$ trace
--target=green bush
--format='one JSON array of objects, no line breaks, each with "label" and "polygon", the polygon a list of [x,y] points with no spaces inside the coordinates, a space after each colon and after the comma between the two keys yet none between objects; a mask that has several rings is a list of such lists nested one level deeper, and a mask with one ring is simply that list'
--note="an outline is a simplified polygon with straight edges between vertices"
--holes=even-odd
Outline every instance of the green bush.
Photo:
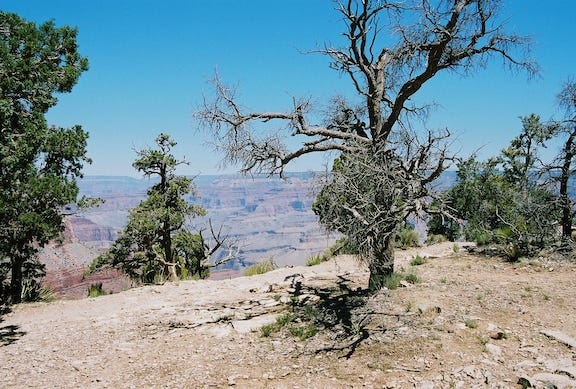
[{"label": "green bush", "polygon": [[324,256],[319,254],[314,254],[316,255],[312,255],[308,260],[307,259],[306,266],[314,266],[327,261],[329,259],[328,258]]},{"label": "green bush", "polygon": [[412,284],[420,283],[420,279],[418,276],[414,267],[410,267],[412,268],[407,272],[403,270],[400,272],[395,272],[391,274],[384,280],[383,285],[386,289],[392,290],[397,289],[400,285],[400,281],[404,280]]},{"label": "green bush", "polygon": [[274,323],[262,326],[261,329],[261,335],[264,337],[268,337],[274,333],[278,332],[284,328],[284,327],[296,319],[292,314],[288,313],[278,317]]},{"label": "green bush", "polygon": [[23,286],[21,296],[21,302],[47,302],[54,301],[56,298],[55,291],[50,287],[43,285],[41,282],[34,279],[24,279]]},{"label": "green bush", "polygon": [[[460,237],[462,232],[460,224],[457,221],[447,218],[440,214],[434,214],[428,221],[427,225],[428,235],[426,243],[429,244],[440,243],[447,240],[452,241],[456,241]],[[437,205],[439,204],[436,200],[432,205]]]},{"label": "green bush", "polygon": [[292,335],[297,337],[302,341],[303,341],[316,335],[318,331],[318,329],[315,324],[312,323],[305,326],[296,326],[290,327],[289,331]]},{"label": "green bush", "polygon": [[410,262],[411,267],[412,266],[416,266],[424,264],[426,261],[426,259],[418,255],[417,256],[413,258]]},{"label": "green bush", "polygon": [[260,328],[261,332],[261,334],[263,337],[267,337],[271,336],[272,333],[274,333],[276,328],[274,324],[267,324],[269,325],[265,325]]},{"label": "green bush", "polygon": [[244,270],[244,276],[250,276],[262,274],[269,272],[273,270],[277,269],[277,265],[272,261],[274,260],[265,260],[267,261],[260,262],[250,266]]},{"label": "green bush", "polygon": [[[262,326],[260,329],[262,337],[270,337],[271,335],[280,331],[295,321],[296,317],[290,313],[286,313],[286,314],[279,316],[274,323]],[[303,341],[317,334],[318,330],[317,326],[313,322],[305,325],[302,323],[296,324],[296,323],[288,328],[289,333]]]},{"label": "green bush", "polygon": [[412,284],[415,284],[420,282],[420,279],[417,274],[415,269],[414,268],[410,268],[412,269],[408,272],[406,272],[402,273],[402,278]]},{"label": "green bush", "polygon": [[394,272],[386,277],[383,284],[384,287],[390,290],[393,290],[398,288],[402,279],[402,276],[398,273]]},{"label": "green bush", "polygon": [[97,297],[102,296],[108,294],[104,291],[103,286],[101,282],[99,283],[91,284],[88,289],[87,294],[88,297]]},{"label": "green bush", "polygon": [[419,234],[414,229],[414,228],[408,225],[405,225],[398,230],[395,237],[395,247],[405,249],[411,247],[419,247]]},{"label": "green bush", "polygon": [[429,233],[427,236],[425,243],[428,245],[432,245],[445,242],[448,240],[445,235],[439,234],[435,234]]},{"label": "green bush", "polygon": [[348,239],[344,237],[337,240],[328,250],[330,252],[330,256],[339,255],[357,255],[359,252],[358,247],[355,245]]},{"label": "green bush", "polygon": [[465,326],[468,328],[473,329],[478,327],[478,323],[474,320],[470,319],[466,319],[464,322]]},{"label": "green bush", "polygon": [[339,238],[333,245],[328,248],[321,254],[315,254],[309,258],[306,264],[308,266],[314,266],[329,260],[334,257],[338,255],[355,255],[359,253],[357,247],[350,243],[348,239],[344,238]]},{"label": "green bush", "polygon": [[492,240],[492,237],[490,233],[486,231],[482,232],[476,231],[470,231],[472,232],[466,234],[467,240],[471,240],[476,242],[477,245],[481,246],[489,244]]}]

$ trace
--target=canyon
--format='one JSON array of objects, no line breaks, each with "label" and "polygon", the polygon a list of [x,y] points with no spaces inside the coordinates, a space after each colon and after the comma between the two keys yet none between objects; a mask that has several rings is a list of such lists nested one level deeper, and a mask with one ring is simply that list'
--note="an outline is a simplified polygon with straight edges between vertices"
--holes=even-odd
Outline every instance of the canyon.
[{"label": "canyon", "polygon": [[[194,178],[197,192],[196,196],[191,196],[186,200],[205,207],[208,216],[190,220],[188,227],[192,232],[208,228],[209,221],[231,239],[235,240],[241,248],[238,257],[214,270],[211,277],[220,279],[240,276],[245,267],[266,260],[272,260],[278,267],[303,265],[310,256],[321,253],[333,243],[336,237],[328,234],[319,226],[317,217],[312,211],[317,179],[314,173],[290,173],[285,180],[260,176],[223,175],[211,176],[198,176]],[[130,281],[113,271],[84,277],[84,272],[90,262],[112,244],[128,221],[128,211],[145,199],[147,190],[154,182],[148,179],[108,176],[87,176],[79,182],[80,195],[103,199],[104,203],[98,207],[87,210],[67,218],[64,243],[52,243],[42,251],[41,261],[46,264],[48,284],[64,297],[82,297],[90,284],[103,282],[105,290],[118,291],[130,286]]]}]

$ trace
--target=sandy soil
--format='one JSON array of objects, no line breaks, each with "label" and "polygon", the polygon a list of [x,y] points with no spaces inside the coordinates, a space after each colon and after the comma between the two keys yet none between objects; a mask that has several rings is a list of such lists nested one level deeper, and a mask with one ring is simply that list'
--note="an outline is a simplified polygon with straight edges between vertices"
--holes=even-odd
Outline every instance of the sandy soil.
[{"label": "sandy soil", "polygon": [[[539,260],[528,263],[509,264],[499,259],[469,255],[464,249],[455,254],[451,243],[397,252],[397,267],[408,269],[410,259],[419,254],[428,260],[415,269],[420,282],[370,296],[359,290],[366,286],[368,274],[353,258],[344,256],[314,267],[283,268],[261,276],[215,281],[191,281],[139,288],[103,297],[17,306],[0,321],[0,388],[37,388],[207,388],[211,387],[264,388],[475,388],[576,387],[576,263]],[[299,318],[267,337],[262,336],[261,326],[273,323],[288,313]],[[291,333],[293,328],[306,328],[311,325],[319,332],[303,341]],[[308,311],[307,319],[297,316]]]}]

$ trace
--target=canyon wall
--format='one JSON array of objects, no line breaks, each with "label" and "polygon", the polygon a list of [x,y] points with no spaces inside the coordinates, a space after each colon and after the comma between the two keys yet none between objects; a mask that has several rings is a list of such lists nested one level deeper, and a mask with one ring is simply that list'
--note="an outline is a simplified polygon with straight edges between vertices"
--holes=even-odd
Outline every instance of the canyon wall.
[{"label": "canyon wall", "polygon": [[[227,264],[225,268],[238,270],[250,264],[271,259],[280,266],[304,264],[309,256],[323,251],[334,241],[334,237],[330,237],[319,227],[316,216],[311,209],[314,198],[314,176],[310,173],[293,173],[285,180],[262,177],[248,177],[235,175],[223,176],[199,176],[195,178],[198,198],[189,197],[189,201],[203,206],[207,210],[208,216],[191,220],[189,227],[192,231],[208,228],[208,218],[216,228],[222,227],[223,232],[239,242],[242,248],[238,259]],[[81,195],[104,198],[105,204],[69,219],[74,236],[81,242],[92,248],[102,249],[110,246],[127,222],[128,211],[146,197],[146,190],[154,183],[149,180],[126,177],[87,177],[79,183]]]}]

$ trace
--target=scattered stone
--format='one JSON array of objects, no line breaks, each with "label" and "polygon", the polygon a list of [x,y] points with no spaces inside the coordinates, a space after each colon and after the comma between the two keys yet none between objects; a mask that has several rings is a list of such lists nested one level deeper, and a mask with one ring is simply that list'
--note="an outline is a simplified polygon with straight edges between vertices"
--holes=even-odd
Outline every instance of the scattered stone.
[{"label": "scattered stone", "polygon": [[548,337],[556,340],[570,347],[571,348],[576,348],[576,339],[575,339],[564,333],[560,331],[554,330],[549,330],[545,329],[540,331],[540,333]]},{"label": "scattered stone", "polygon": [[554,372],[558,373],[562,373],[565,374],[574,379],[576,379],[576,367],[572,366],[564,366],[559,368]]},{"label": "scattered stone", "polygon": [[273,292],[274,289],[272,284],[267,284],[258,291],[261,293],[269,293]]},{"label": "scattered stone", "polygon": [[276,300],[272,299],[265,299],[258,301],[258,304],[266,308],[274,307],[275,306],[280,305],[280,302]]},{"label": "scattered stone", "polygon": [[230,335],[232,331],[232,328],[228,325],[216,325],[218,326],[211,327],[205,330],[208,332],[208,333],[217,338],[224,338]]},{"label": "scattered stone", "polygon": [[315,295],[311,294],[303,294],[298,296],[298,302],[301,303],[305,303],[303,304],[309,303],[316,302],[320,300],[320,296]]},{"label": "scattered stone", "polygon": [[470,377],[480,381],[480,380],[483,381],[484,377],[484,375],[482,371],[477,367],[473,365],[469,365],[461,369],[460,371]]},{"label": "scattered stone", "polygon": [[485,346],[487,351],[494,356],[497,357],[501,356],[502,352],[501,348],[500,347],[490,343],[487,343]]},{"label": "scattered stone", "polygon": [[506,337],[506,333],[502,331],[495,331],[491,332],[490,335],[489,335],[491,339],[498,340],[504,339]]},{"label": "scattered stone", "polygon": [[539,364],[533,361],[529,360],[525,360],[520,362],[515,366],[520,369],[530,368],[534,368],[539,366]]},{"label": "scattered stone", "polygon": [[414,384],[414,388],[417,389],[432,389],[436,388],[436,385],[432,382],[419,382]]},{"label": "scattered stone", "polygon": [[576,368],[573,364],[572,359],[573,358],[567,357],[562,359],[552,360],[547,360],[543,362],[548,370],[555,373],[563,374],[567,375],[572,378],[576,378]]},{"label": "scattered stone", "polygon": [[430,307],[425,304],[422,304],[418,305],[418,312],[421,314],[425,313],[430,312],[438,314],[442,311],[440,307],[436,306]]},{"label": "scattered stone", "polygon": [[539,383],[543,384],[545,387],[564,388],[576,388],[576,380],[573,380],[568,377],[564,375],[555,374],[549,373],[540,373],[533,376],[532,380],[534,384]]}]

